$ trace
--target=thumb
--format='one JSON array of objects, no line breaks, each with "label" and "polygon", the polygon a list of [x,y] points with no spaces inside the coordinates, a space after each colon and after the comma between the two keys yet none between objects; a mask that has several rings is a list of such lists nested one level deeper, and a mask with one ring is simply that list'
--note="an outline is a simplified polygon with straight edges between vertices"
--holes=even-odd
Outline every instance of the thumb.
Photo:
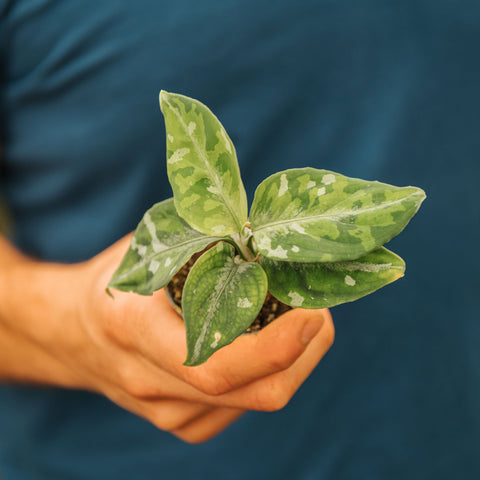
[{"label": "thumb", "polygon": [[[311,341],[321,330],[329,313],[328,309],[316,310],[294,309],[282,315],[258,333],[243,335],[239,337],[230,345],[216,352],[203,367],[204,373],[211,377],[216,379],[217,393],[224,393],[259,379],[289,368],[303,353]],[[223,384],[224,388],[219,387]]]}]

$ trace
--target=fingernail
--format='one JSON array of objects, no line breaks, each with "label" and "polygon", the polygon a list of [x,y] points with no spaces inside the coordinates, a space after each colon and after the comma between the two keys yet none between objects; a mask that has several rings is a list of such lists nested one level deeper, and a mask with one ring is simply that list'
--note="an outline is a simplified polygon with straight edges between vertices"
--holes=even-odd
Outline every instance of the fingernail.
[{"label": "fingernail", "polygon": [[309,344],[311,340],[315,337],[322,327],[324,322],[324,317],[320,316],[307,322],[303,329],[301,337],[301,341],[303,345]]}]

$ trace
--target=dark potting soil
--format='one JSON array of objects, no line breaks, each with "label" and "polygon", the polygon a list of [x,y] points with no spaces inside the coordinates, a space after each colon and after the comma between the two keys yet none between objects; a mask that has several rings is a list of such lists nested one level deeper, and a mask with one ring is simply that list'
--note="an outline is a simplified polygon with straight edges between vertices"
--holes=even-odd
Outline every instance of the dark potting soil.
[{"label": "dark potting soil", "polygon": [[[293,308],[279,301],[268,292],[268,293],[263,306],[257,317],[252,324],[246,331],[248,333],[259,331],[280,315],[292,309]],[[189,272],[195,262],[203,252],[194,255],[176,274],[167,285],[167,289],[179,312],[181,312],[181,302],[184,285]]]}]

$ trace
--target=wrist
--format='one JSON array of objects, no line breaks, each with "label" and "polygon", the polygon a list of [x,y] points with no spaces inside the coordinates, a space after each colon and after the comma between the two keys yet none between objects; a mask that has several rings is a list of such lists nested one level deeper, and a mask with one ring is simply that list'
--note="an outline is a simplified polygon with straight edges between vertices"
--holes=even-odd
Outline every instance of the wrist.
[{"label": "wrist", "polygon": [[77,273],[81,265],[63,265],[36,261],[26,257],[9,245],[2,245],[0,260],[0,380],[19,382],[39,383],[70,387],[89,388],[71,366],[75,363],[69,360],[78,357],[83,348],[82,331],[78,317],[78,296],[82,294]]}]

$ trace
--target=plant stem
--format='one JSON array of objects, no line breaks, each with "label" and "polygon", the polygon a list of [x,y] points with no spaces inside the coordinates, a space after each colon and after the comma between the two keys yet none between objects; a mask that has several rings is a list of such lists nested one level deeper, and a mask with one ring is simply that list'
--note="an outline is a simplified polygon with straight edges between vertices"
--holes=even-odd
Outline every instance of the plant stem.
[{"label": "plant stem", "polygon": [[249,231],[243,236],[239,234],[233,234],[227,237],[233,243],[242,259],[248,262],[255,261],[255,256],[247,244],[251,236],[251,232]]}]

